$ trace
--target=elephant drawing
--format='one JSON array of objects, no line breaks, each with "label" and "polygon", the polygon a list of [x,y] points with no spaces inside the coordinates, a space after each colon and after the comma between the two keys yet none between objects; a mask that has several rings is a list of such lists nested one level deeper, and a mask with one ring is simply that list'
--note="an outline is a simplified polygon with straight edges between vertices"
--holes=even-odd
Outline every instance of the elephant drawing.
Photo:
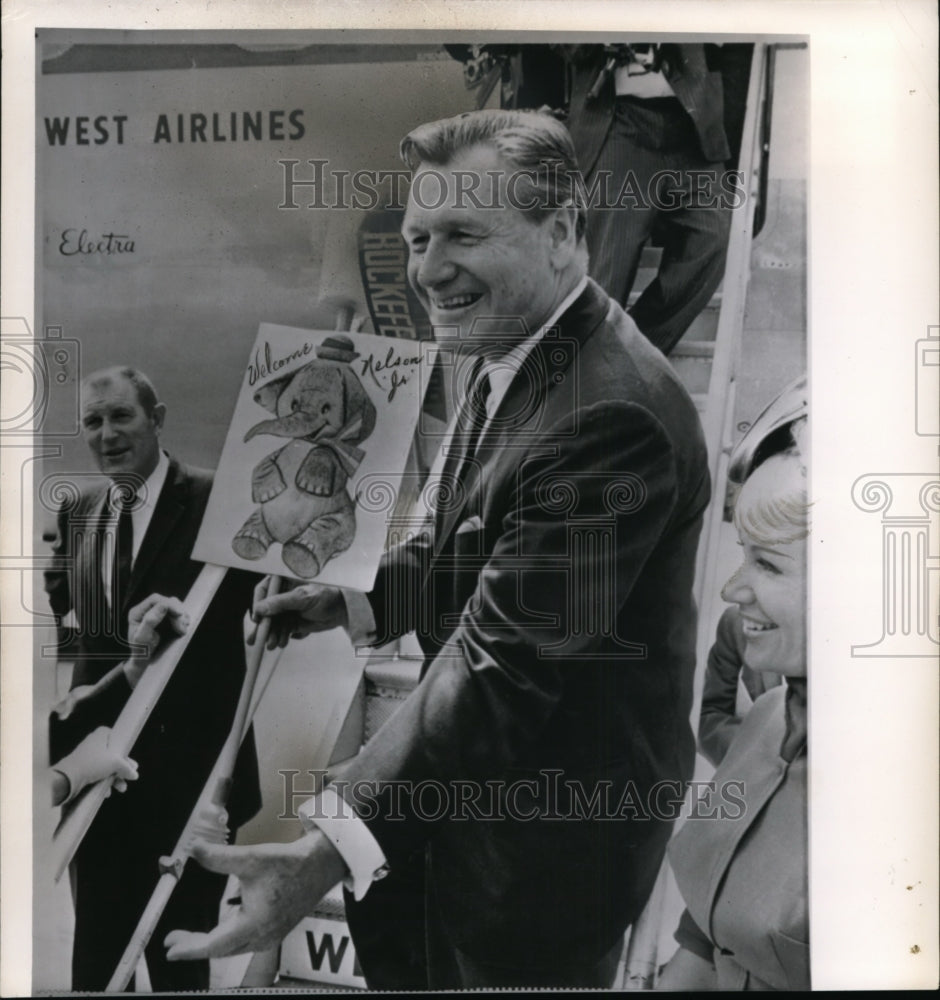
[{"label": "elephant drawing", "polygon": [[274,542],[282,543],[282,561],[296,576],[307,579],[316,577],[330,558],[350,548],[356,532],[355,505],[347,491],[347,481],[364,458],[364,452],[356,446],[372,434],[377,412],[350,364],[358,355],[350,338],[333,334],[316,348],[316,358],[289,375],[268,382],[255,392],[254,401],[276,416],[253,426],[245,435],[245,442],[258,435],[271,435],[290,439],[286,445],[264,458],[252,471],[252,500],[259,505],[233,538],[232,548],[242,559],[260,559]]}]

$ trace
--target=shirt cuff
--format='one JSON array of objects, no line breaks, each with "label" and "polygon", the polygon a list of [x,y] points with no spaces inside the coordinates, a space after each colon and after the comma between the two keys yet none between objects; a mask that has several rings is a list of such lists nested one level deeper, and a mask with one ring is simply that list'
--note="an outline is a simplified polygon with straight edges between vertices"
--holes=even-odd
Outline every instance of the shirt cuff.
[{"label": "shirt cuff", "polygon": [[376,624],[371,605],[367,597],[361,590],[343,589],[342,593],[346,604],[347,616],[347,631],[354,647],[374,645],[376,641]]},{"label": "shirt cuff", "polygon": [[298,814],[303,827],[308,833],[317,827],[339,852],[350,873],[343,884],[359,902],[364,896],[374,880],[382,879],[389,871],[384,853],[368,828],[346,801],[331,788],[327,787],[318,795],[308,800],[299,807]]}]

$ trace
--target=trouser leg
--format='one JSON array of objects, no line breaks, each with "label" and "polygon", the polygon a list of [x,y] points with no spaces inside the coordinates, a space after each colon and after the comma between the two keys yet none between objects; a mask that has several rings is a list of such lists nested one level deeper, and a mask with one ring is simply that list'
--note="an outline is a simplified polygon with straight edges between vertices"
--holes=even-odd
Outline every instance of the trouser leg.
[{"label": "trouser leg", "polygon": [[524,987],[554,989],[567,988],[590,989],[608,989],[612,987],[623,948],[622,939],[597,961],[547,970],[527,968],[505,968],[480,962],[457,950],[456,955],[461,977],[461,985],[463,989]]},{"label": "trouser leg", "polygon": [[654,235],[663,248],[658,273],[630,310],[630,314],[646,337],[667,355],[707,305],[723,279],[730,226],[730,209],[722,203],[720,187],[720,164],[705,164],[696,172],[682,171],[674,192],[679,208],[664,207],[658,214]]},{"label": "trouser leg", "polygon": [[428,989],[428,974],[426,956],[424,878],[424,852],[419,850],[411,860],[394,868],[387,877],[372,884],[364,898],[357,903],[349,892],[344,892],[347,920],[360,966],[369,989],[377,990]]},{"label": "trouser leg", "polygon": [[541,963],[534,963],[531,956],[522,953],[516,956],[512,965],[494,963],[468,955],[453,943],[441,918],[433,888],[430,882],[427,894],[427,927],[429,988],[433,990],[516,988],[587,988],[606,989],[612,987],[623,946],[622,937],[599,959],[569,964],[557,960],[549,967]]},{"label": "trouser leg", "polygon": [[[80,847],[72,866],[73,899],[75,911],[75,931],[72,960],[72,990],[102,991],[106,988],[135,930],[160,876],[156,851],[138,843],[133,835],[121,837],[118,830],[97,830],[93,827]],[[209,961],[167,963],[162,942],[169,931],[178,928],[206,932],[216,925],[225,877],[206,871],[190,860],[146,949],[148,970],[153,990],[207,989],[209,984]]]},{"label": "trouser leg", "polygon": [[635,279],[642,250],[650,235],[655,221],[655,213],[645,194],[648,178],[654,174],[661,158],[636,144],[634,127],[621,115],[617,115],[595,165],[585,181],[586,192],[592,200],[588,202],[586,239],[590,257],[589,274],[614,299],[625,307]]},{"label": "trouser leg", "polygon": [[227,879],[225,875],[209,872],[193,861],[189,861],[146,949],[146,961],[152,989],[156,991],[204,990],[209,988],[209,961],[168,962],[163,942],[168,933],[175,929],[208,931],[218,923],[220,903]]},{"label": "trouser leg", "polygon": [[629,311],[641,331],[667,354],[707,304],[722,280],[730,226],[730,210],[721,191],[723,164],[703,160],[694,125],[676,100],[648,101],[618,100],[610,132],[586,185],[588,196],[596,185],[595,204],[587,213],[587,239],[591,260],[589,273],[611,296],[626,307],[635,280],[643,245],[652,237],[663,246],[659,272]]}]

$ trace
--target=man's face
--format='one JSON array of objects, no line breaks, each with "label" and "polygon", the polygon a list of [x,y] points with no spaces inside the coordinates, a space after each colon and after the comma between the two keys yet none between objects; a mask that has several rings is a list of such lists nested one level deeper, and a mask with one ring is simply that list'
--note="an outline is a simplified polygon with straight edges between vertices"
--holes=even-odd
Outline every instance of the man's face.
[{"label": "man's face", "polygon": [[[482,143],[461,152],[445,166],[421,165],[414,175],[402,231],[409,248],[408,278],[434,326],[457,327],[460,340],[467,343],[475,320],[486,318],[515,321],[515,326],[496,323],[511,335],[519,329],[518,320],[525,321],[525,333],[532,333],[545,322],[570,289],[564,283],[563,268],[569,258],[558,256],[558,229],[551,214],[536,223],[514,207],[505,187],[513,169],[493,147]],[[469,189],[474,178],[480,178],[475,193]]]},{"label": "man's face", "polygon": [[159,432],[163,424],[164,407],[159,403],[149,417],[138,399],[135,385],[120,376],[92,382],[83,386],[81,402],[83,435],[100,471],[112,478],[125,474],[134,474],[146,479],[156,467],[159,457]]}]

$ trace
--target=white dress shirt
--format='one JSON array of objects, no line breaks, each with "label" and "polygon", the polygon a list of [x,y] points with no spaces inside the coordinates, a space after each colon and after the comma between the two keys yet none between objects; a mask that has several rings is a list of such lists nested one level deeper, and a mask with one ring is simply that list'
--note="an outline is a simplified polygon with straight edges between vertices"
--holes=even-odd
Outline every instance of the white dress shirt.
[{"label": "white dress shirt", "polygon": [[616,96],[630,96],[641,99],[668,97],[676,97],[675,92],[664,74],[660,71],[647,71],[646,67],[638,63],[629,63],[615,67],[614,73],[615,89]]},{"label": "white dress shirt", "polygon": [[[167,456],[161,449],[156,467],[138,492],[139,501],[131,512],[133,538],[131,567],[136,560],[144,537],[151,521],[156,504],[165,482],[169,469],[169,461]],[[120,498],[121,488],[113,483],[107,491],[98,508],[99,513],[103,514],[106,503],[110,503],[111,516],[106,524],[113,530],[113,537],[117,539],[118,507],[116,500]],[[105,594],[109,605],[112,605],[112,583],[113,559],[102,559],[101,571]]]},{"label": "white dress shirt", "polygon": [[[362,899],[373,881],[384,876],[388,870],[385,856],[371,832],[346,801],[328,787],[300,806],[299,815],[305,831],[319,828],[338,850],[351,873],[343,882],[357,900]],[[497,359],[483,363],[481,377],[489,378],[490,390],[485,403],[487,418],[481,431],[482,437],[513,379],[534,347],[582,293],[588,283],[585,275],[540,329]],[[361,591],[344,590],[348,622],[347,631],[354,646],[374,644],[376,636],[376,624],[368,599]],[[458,417],[456,411],[450,422],[428,477],[429,484],[440,478]]]}]

